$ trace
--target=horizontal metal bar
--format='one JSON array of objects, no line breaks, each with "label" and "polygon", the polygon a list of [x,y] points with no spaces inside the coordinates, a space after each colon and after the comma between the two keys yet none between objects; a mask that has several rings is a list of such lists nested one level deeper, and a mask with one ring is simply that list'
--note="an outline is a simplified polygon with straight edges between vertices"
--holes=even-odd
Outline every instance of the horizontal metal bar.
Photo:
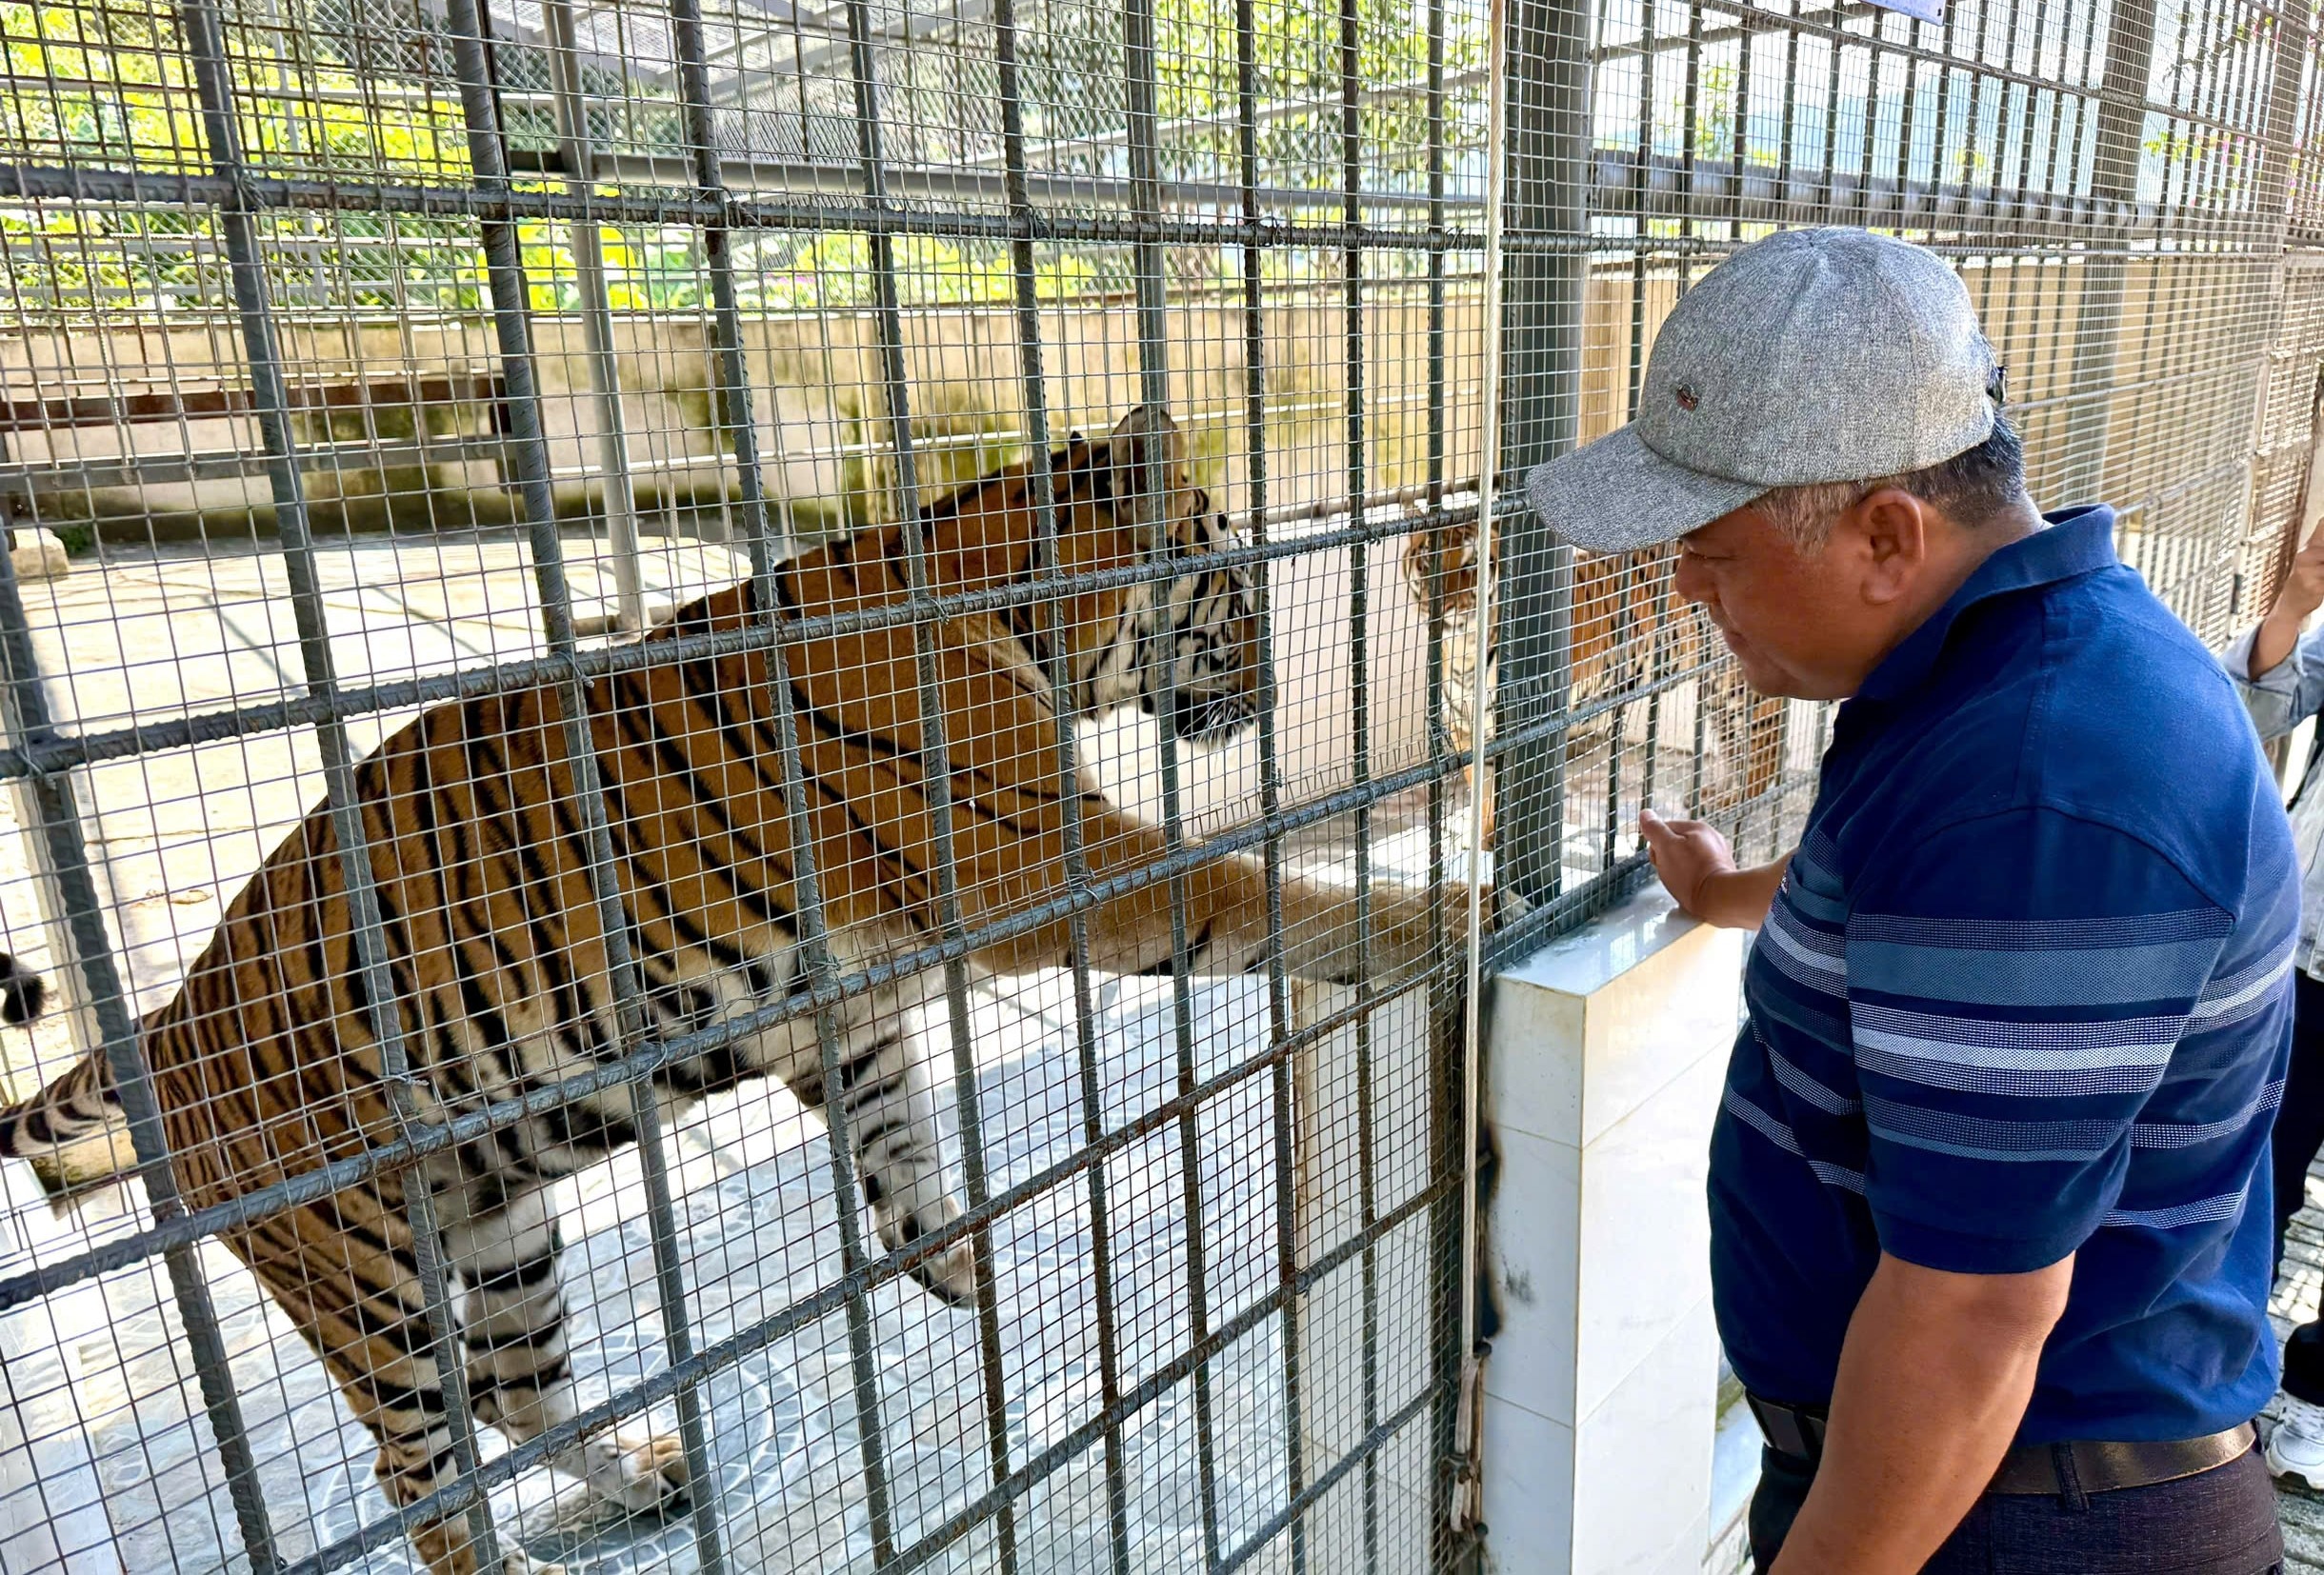
[{"label": "horizontal metal bar", "polygon": [[[0,781],[27,778],[100,762],[452,700],[482,698],[561,682],[576,674],[586,680],[706,657],[735,654],[911,625],[923,609],[899,602],[766,626],[596,648],[569,657],[551,655],[284,700],[0,748]],[[1158,560],[1111,570],[1042,575],[991,589],[931,596],[924,605],[927,615],[941,619],[1036,606],[1046,598],[1163,583],[1184,570],[1173,561]],[[1458,524],[1474,517],[1473,505],[1446,508],[1236,548],[1205,556],[1221,568],[1245,567],[1396,537],[1434,526]]]},{"label": "horizontal metal bar", "polygon": [[[1181,848],[1148,865],[980,927],[972,938],[933,942],[697,1032],[657,1040],[591,1069],[442,1123],[414,1124],[388,1143],[171,1221],[169,1226],[104,1244],[73,1257],[0,1281],[0,1312],[102,1272],[140,1261],[165,1246],[222,1233],[286,1207],[300,1206],[592,1095],[645,1079],[660,1068],[864,994],[993,945],[1309,826],[1320,824],[1465,767],[1473,757],[1463,750],[1374,779],[1360,788],[1340,790]],[[900,1262],[912,1265],[933,1256],[957,1237],[949,1228],[918,1237]]]},{"label": "horizontal metal bar", "polygon": [[[0,463],[0,491],[41,496],[86,490],[133,488],[150,486],[270,475],[276,460],[263,452],[206,450],[189,453],[161,453]],[[413,443],[372,444],[357,442],[309,446],[295,451],[296,467],[302,472],[371,470],[484,461],[505,462],[509,447],[505,438],[470,436]]]},{"label": "horizontal metal bar", "polygon": [[736,196],[722,202],[698,195],[690,183],[649,196],[564,191],[565,175],[553,176],[560,189],[485,191],[469,187],[357,182],[304,177],[250,177],[233,186],[219,177],[170,171],[0,164],[0,200],[62,200],[187,207],[243,199],[259,209],[424,215],[475,221],[542,218],[565,222],[725,225],[736,229],[880,233],[1122,245],[1148,238],[1171,245],[1474,250],[1483,243],[1476,232],[1347,225],[1338,221],[1292,224],[1267,215],[1253,222],[1233,218],[1147,220],[1082,215],[1036,209],[984,214],[867,205],[860,200],[814,202]]},{"label": "horizontal metal bar", "polygon": [[[1481,232],[1438,227],[1404,229],[1325,218],[1294,223],[1270,215],[1252,220],[1228,212],[1240,194],[1231,184],[1215,188],[1219,217],[1139,220],[1027,209],[981,213],[867,206],[858,200],[782,201],[760,195],[709,201],[681,179],[687,160],[644,160],[663,189],[653,195],[552,190],[480,192],[471,188],[250,177],[238,190],[266,209],[390,212],[470,220],[538,218],[571,223],[659,225],[684,223],[781,230],[832,230],[1110,245],[1154,241],[1169,245],[1462,251],[1481,249]],[[1868,187],[1875,202],[1901,202],[1956,238],[1936,238],[1930,249],[1957,257],[2049,247],[2083,255],[2202,244],[2201,221],[2248,229],[2249,216],[2196,205],[2109,204],[2082,195],[1997,195],[1974,187],[1906,182],[1877,176]],[[222,203],[237,192],[219,177],[75,167],[0,165],[0,197],[143,205]],[[1732,165],[1658,154],[1645,164],[1645,217],[1733,219],[1736,178]],[[1593,217],[1636,218],[1641,210],[1639,160],[1630,149],[1600,149],[1595,156]],[[1823,189],[1824,173],[1746,165],[1743,200],[1775,214],[1824,208],[1793,193]],[[1524,250],[1619,252],[1622,237],[1511,233],[1506,242]],[[932,170],[925,197],[957,197],[961,182],[1000,190],[1003,172]],[[1733,241],[1649,236],[1637,244],[1654,251],[1725,251]],[[1345,199],[1327,191],[1276,190],[1269,195],[1297,196],[1297,210],[1337,209]],[[1366,207],[1426,211],[1426,195],[1366,194]],[[1831,189],[1855,201],[1858,176],[1835,170]],[[2006,209],[2016,224],[1984,224],[1993,233],[1976,237],[1985,209]],[[1474,214],[1476,202],[1448,197],[1445,208]],[[2023,229],[2027,212],[2054,215]],[[2048,232],[2058,226],[2079,227],[2070,238]],[[1211,189],[1180,182],[1174,190]]]},{"label": "horizontal metal bar", "polygon": [[[0,431],[22,432],[57,429],[144,425],[258,414],[249,390],[231,387],[190,391],[148,390],[66,395],[27,400],[0,400]],[[284,407],[292,412],[451,407],[498,402],[505,394],[503,380],[496,376],[449,373],[423,377],[331,384],[288,384],[284,389]]]},{"label": "horizontal metal bar", "polygon": [[2077,250],[2092,240],[2154,239],[2191,216],[2248,229],[2250,215],[2199,206],[2169,209],[2154,202],[2112,201],[2087,192],[2030,190],[2022,194],[1988,186],[1876,175],[1866,181],[1859,172],[1745,161],[1739,169],[1732,163],[1655,153],[1642,160],[1633,150],[1599,148],[1595,152],[1592,218],[1636,218],[1755,223],[1807,222],[1839,210],[1858,209],[1868,221],[1902,229],[1968,232],[1989,228],[2031,234],[2034,227],[2071,230]]},{"label": "horizontal metal bar", "polygon": [[[730,188],[800,195],[814,194],[860,198],[862,178],[853,166],[826,161],[760,159],[729,155],[720,164]],[[1006,172],[996,167],[901,165],[884,169],[888,196],[898,201],[978,201],[1003,210],[1009,200]],[[1027,170],[1023,176],[1027,197],[1035,201],[1131,209],[1132,183],[1129,178]],[[685,189],[691,183],[690,157],[599,151],[586,179],[601,183]],[[1162,184],[1162,203],[1171,209],[1239,210],[1243,190],[1231,181],[1172,181]],[[1331,188],[1267,187],[1256,193],[1267,206],[1278,211],[1344,210],[1344,194]],[[1426,192],[1366,190],[1362,199],[1366,208],[1427,210],[1430,200]],[[560,154],[511,153],[512,166],[534,172],[566,174]]]}]

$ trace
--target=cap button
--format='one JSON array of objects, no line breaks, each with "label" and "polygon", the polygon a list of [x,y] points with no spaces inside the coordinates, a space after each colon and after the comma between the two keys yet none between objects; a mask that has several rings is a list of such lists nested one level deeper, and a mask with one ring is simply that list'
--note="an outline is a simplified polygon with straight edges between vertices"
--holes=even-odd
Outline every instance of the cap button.
[{"label": "cap button", "polygon": [[1693,389],[1687,385],[1679,385],[1674,391],[1675,401],[1683,410],[1692,411],[1697,408],[1698,399]]}]

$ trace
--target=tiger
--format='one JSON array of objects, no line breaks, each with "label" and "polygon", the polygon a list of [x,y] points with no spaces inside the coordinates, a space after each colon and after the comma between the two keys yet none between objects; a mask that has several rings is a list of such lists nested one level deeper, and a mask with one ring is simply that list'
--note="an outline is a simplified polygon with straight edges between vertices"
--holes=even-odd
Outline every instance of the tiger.
[{"label": "tiger", "polygon": [[[1075,951],[1072,891],[1097,892],[1081,913],[1088,967],[1121,975],[1174,968],[1170,885],[1185,892],[1188,969],[1225,975],[1265,967],[1271,943],[1265,866],[1234,851],[1195,863],[1172,881],[1134,878],[1171,850],[1165,832],[1128,817],[1060,764],[1075,722],[1135,707],[1190,747],[1219,743],[1256,719],[1261,694],[1255,584],[1225,518],[1191,478],[1179,429],[1161,406],[1139,406],[1095,442],[1076,436],[1048,459],[1055,530],[1042,529],[1032,456],[919,509],[928,595],[1016,591],[925,624],[940,697],[960,932],[1019,920],[972,953],[973,967],[1005,974],[1068,966]],[[738,633],[775,620],[824,619],[782,646],[804,804],[786,794],[773,668],[764,647],[638,663],[587,682],[586,716],[618,882],[620,925],[645,994],[650,1035],[695,1034],[812,987],[791,810],[807,825],[826,962],[851,970],[943,938],[931,756],[912,628],[878,613],[912,597],[910,535],[901,522],[865,528],[775,566],[771,609],[746,581],[690,603],[639,644]],[[419,1121],[439,1124],[594,1069],[627,1052],[564,727],[565,688],[546,683],[432,706],[357,764],[352,774]],[[406,1193],[428,1188],[460,1307],[470,1414],[517,1445],[575,1414],[551,1184],[637,1139],[626,1086],[614,1085],[222,1235],[297,1326],[377,1443],[376,1478],[399,1508],[448,1484],[456,1468],[444,1374],[432,1353]],[[331,811],[317,807],[235,896],[177,993],[140,1028],[178,1189],[198,1209],[360,1153],[399,1135]],[[839,1112],[879,1243],[893,1253],[961,1217],[939,1160],[938,1083],[908,1034],[909,1014],[942,998],[939,974],[894,973],[828,1007],[840,1042],[838,1087],[829,1087],[812,1012],[656,1067],[650,1082],[664,1122],[749,1079],[777,1078],[810,1109]],[[1374,884],[1366,927],[1354,887],[1284,875],[1280,955],[1294,979],[1333,982],[1420,967],[1432,952],[1429,907],[1417,888]],[[664,1511],[689,1485],[677,1438],[618,1429],[583,1438],[550,1462],[625,1511]],[[94,1055],[0,1118],[0,1155],[85,1140],[119,1108],[106,1063]],[[479,1562],[464,1518],[421,1518],[411,1538],[434,1575],[470,1575]],[[912,1267],[941,1304],[970,1298],[977,1266],[966,1237]],[[507,1570],[544,1571],[504,1539]],[[1084,829],[1077,880],[1069,837],[1076,811]],[[1062,596],[1061,634],[1044,614]]]},{"label": "tiger", "polygon": [[[1579,709],[1646,685],[1659,672],[1700,664],[1713,652],[1697,610],[1677,602],[1670,582],[1674,548],[1645,554],[1577,554],[1573,565],[1567,705]],[[1409,592],[1423,613],[1442,617],[1441,716],[1430,720],[1449,752],[1465,753],[1473,748],[1473,709],[1480,670],[1477,632],[1479,591],[1477,533],[1472,521],[1426,526],[1408,534],[1398,563]],[[1704,703],[1712,708],[1712,726],[1730,760],[1741,762],[1740,777],[1710,784],[1701,807],[1715,813],[1760,802],[1773,788],[1781,768],[1785,709],[1782,700],[1740,692],[1740,677],[1731,663],[1721,663],[1706,677]],[[1496,720],[1490,696],[1498,672],[1498,606],[1494,626],[1484,638],[1481,679],[1489,691],[1483,759],[1464,768],[1461,778],[1481,801],[1478,813],[1489,840],[1494,816],[1492,744]],[[1622,711],[1616,708],[1569,730],[1566,747],[1569,772],[1610,755],[1617,742]],[[1495,539],[1486,571],[1499,580],[1501,544]]]}]

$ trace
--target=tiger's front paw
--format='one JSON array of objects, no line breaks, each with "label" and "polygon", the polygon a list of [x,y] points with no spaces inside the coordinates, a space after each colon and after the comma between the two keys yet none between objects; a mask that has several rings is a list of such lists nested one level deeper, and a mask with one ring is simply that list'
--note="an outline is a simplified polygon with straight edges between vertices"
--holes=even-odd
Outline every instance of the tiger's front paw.
[{"label": "tiger's front paw", "polygon": [[[972,1238],[964,1235],[942,1252],[914,1263],[909,1272],[927,1291],[950,1306],[966,1306],[973,1300],[976,1266]],[[901,1250],[919,1238],[949,1226],[962,1212],[955,1200],[946,1197],[914,1212],[901,1213],[881,1223],[879,1234],[883,1244],[892,1250]]]},{"label": "tiger's front paw", "polygon": [[584,1443],[569,1463],[577,1467],[595,1494],[631,1511],[651,1510],[682,1496],[688,1487],[689,1471],[681,1440],[669,1434],[604,1434]]}]

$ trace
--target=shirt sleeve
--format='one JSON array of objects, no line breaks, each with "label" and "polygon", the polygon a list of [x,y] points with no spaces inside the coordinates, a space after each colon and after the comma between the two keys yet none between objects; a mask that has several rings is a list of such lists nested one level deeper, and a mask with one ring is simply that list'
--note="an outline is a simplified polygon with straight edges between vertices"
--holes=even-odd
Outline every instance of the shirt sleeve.
[{"label": "shirt sleeve", "polygon": [[2013,1273],[2043,1268],[2077,1249],[2118,1203],[2129,1164],[2132,1124],[2158,1084],[2234,927],[2231,915],[2194,888],[2173,864],[2134,837],[2059,811],[2013,809],[1946,829],[1859,877],[1844,941],[1850,1021],[1869,1143],[1865,1191],[1883,1250],[1920,1266],[1954,1272]]},{"label": "shirt sleeve", "polygon": [[2247,629],[2219,653],[2219,661],[2250,714],[2263,742],[2286,734],[2324,708],[2324,624],[2303,634],[2291,654],[2257,680],[2250,677],[2250,661],[2258,627]]}]

